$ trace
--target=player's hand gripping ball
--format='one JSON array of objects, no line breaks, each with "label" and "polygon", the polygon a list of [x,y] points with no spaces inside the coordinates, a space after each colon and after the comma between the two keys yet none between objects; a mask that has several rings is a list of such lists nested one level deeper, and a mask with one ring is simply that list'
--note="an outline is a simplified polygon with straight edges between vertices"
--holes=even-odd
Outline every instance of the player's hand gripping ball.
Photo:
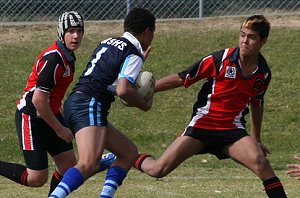
[{"label": "player's hand gripping ball", "polygon": [[[141,71],[137,77],[135,82],[135,86],[137,90],[137,92],[140,96],[146,100],[147,100],[150,98],[154,91],[155,85],[155,81],[154,77],[152,73],[148,71]],[[121,99],[121,102],[126,106],[128,106],[128,103],[125,101]]]}]

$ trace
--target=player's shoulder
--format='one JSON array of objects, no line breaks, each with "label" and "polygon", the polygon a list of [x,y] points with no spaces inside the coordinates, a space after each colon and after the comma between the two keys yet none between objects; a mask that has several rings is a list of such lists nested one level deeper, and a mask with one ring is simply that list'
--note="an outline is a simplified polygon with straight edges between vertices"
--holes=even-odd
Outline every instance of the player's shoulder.
[{"label": "player's shoulder", "polygon": [[111,55],[116,56],[122,59],[124,59],[128,57],[129,56],[137,56],[141,58],[142,59],[144,59],[142,52],[138,50],[138,47],[134,45],[131,41],[124,37],[114,37],[110,38],[103,40],[97,48],[94,53],[98,53],[101,51],[102,53],[104,49],[109,50]]},{"label": "player's shoulder", "polygon": [[130,42],[126,39],[122,37],[110,37],[112,38],[108,38],[102,41],[101,40],[100,46],[111,47],[113,49],[121,51],[127,50],[130,45]]},{"label": "player's shoulder", "polygon": [[39,56],[41,60],[54,61],[62,61],[63,59],[64,53],[63,55],[63,50],[60,49],[56,41],[55,43],[54,43],[43,51]]}]

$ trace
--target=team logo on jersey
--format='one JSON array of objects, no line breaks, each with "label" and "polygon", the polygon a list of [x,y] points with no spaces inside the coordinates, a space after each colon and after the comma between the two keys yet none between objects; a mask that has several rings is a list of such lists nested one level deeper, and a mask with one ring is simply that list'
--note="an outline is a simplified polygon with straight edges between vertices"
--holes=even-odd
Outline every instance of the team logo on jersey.
[{"label": "team logo on jersey", "polygon": [[257,78],[254,83],[253,86],[253,90],[258,91],[256,92],[260,93],[264,91],[263,87],[264,89],[264,83],[263,79]]},{"label": "team logo on jersey", "polygon": [[225,77],[230,78],[236,78],[236,68],[231,66],[226,66],[226,68]]},{"label": "team logo on jersey", "polygon": [[63,77],[67,77],[70,76],[70,69],[68,65],[67,67],[66,65],[65,70]]}]

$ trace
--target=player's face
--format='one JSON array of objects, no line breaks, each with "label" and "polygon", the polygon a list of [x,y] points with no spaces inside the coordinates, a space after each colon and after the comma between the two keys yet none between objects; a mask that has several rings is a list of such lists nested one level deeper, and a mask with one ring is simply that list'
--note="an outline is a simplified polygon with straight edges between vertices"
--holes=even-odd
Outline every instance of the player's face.
[{"label": "player's face", "polygon": [[240,55],[245,56],[257,55],[259,52],[262,46],[266,43],[266,39],[261,39],[260,35],[257,32],[247,28],[242,27],[240,31],[239,39]]},{"label": "player's face", "polygon": [[75,51],[81,44],[81,43],[83,36],[83,29],[79,27],[73,27],[75,28],[71,28],[67,29],[67,30],[64,37],[65,44],[67,48],[71,51]]}]

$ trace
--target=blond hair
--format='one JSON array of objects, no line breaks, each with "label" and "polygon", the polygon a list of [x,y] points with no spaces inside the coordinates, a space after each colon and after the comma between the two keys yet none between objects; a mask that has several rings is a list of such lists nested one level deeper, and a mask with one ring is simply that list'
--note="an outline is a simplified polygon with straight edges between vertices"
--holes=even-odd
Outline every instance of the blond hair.
[{"label": "blond hair", "polygon": [[241,28],[247,28],[252,30],[258,32],[261,38],[262,39],[267,38],[269,35],[270,27],[271,29],[269,21],[262,15],[254,15],[249,17],[242,23]]}]

